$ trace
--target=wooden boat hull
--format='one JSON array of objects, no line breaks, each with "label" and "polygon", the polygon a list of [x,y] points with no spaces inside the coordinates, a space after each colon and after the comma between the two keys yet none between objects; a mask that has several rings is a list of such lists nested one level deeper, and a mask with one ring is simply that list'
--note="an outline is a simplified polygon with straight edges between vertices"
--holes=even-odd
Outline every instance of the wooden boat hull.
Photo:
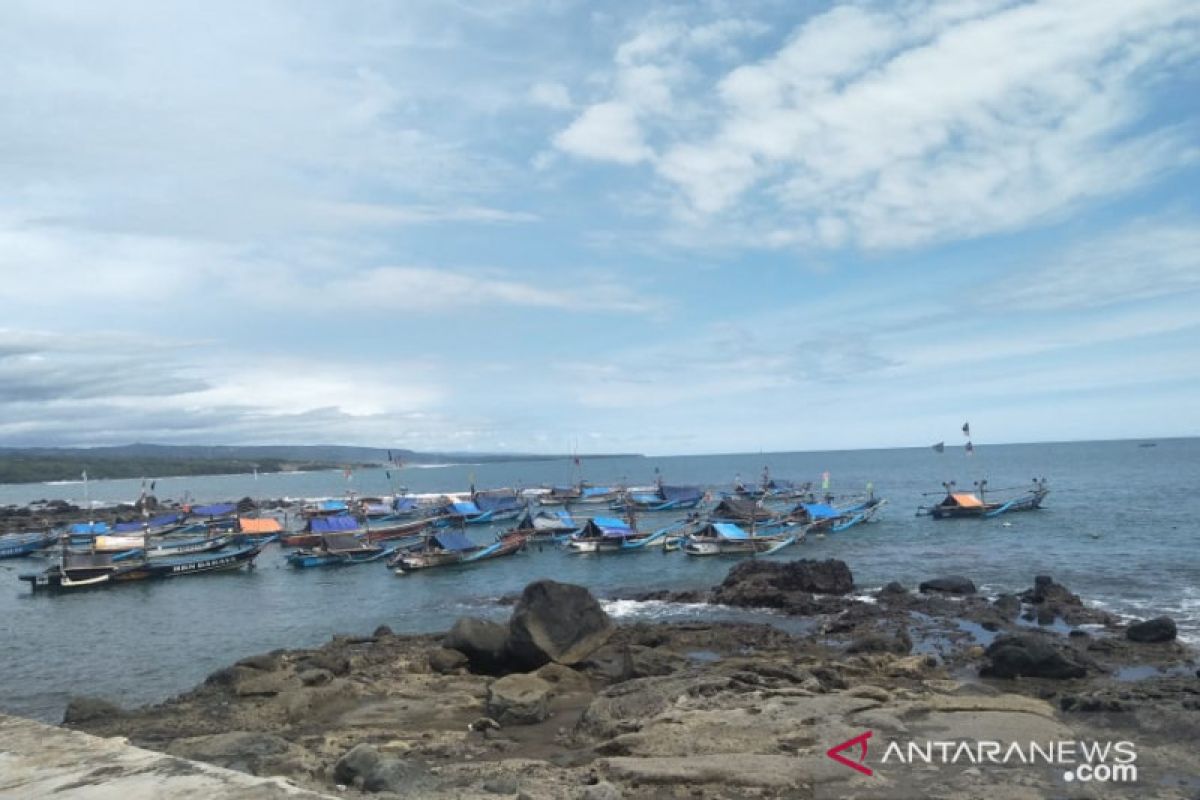
[{"label": "wooden boat hull", "polygon": [[57,565],[41,573],[22,575],[21,579],[29,582],[33,591],[46,590],[59,591],[94,587],[239,569],[244,566],[251,566],[260,551],[257,546],[251,545],[234,550],[194,557],[114,562],[109,566],[63,572],[61,566]]},{"label": "wooden boat hull", "polygon": [[6,542],[0,537],[0,559],[22,557],[30,555],[53,544],[57,536],[48,533],[28,536],[12,537]]},{"label": "wooden boat hull", "polygon": [[514,555],[524,547],[525,541],[523,537],[507,537],[495,543],[468,551],[401,551],[389,564],[397,574],[405,574],[411,571],[431,568],[471,564],[506,556]]}]

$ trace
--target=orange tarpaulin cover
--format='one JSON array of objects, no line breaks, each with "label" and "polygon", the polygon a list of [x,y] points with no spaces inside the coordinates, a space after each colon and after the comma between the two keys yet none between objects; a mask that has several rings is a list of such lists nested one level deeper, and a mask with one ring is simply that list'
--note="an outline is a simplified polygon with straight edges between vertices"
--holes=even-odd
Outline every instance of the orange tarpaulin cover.
[{"label": "orange tarpaulin cover", "polygon": [[240,529],[243,533],[264,534],[282,532],[282,527],[279,521],[273,518],[264,518],[256,519],[255,518],[239,518]]},{"label": "orange tarpaulin cover", "polygon": [[968,493],[953,493],[952,496],[959,506],[971,508],[978,507],[982,507],[983,503],[979,498],[972,494]]}]

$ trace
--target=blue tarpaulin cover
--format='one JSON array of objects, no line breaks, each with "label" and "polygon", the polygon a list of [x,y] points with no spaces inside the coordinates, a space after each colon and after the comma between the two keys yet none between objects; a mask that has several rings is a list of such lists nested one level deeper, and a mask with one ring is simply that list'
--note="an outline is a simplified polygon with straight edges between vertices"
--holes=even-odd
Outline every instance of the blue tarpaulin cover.
[{"label": "blue tarpaulin cover", "polygon": [[434,535],[433,539],[443,550],[460,551],[470,550],[477,547],[467,536],[460,532],[440,532]]},{"label": "blue tarpaulin cover", "polygon": [[815,520],[836,518],[843,515],[838,510],[827,504],[801,504],[811,517]]},{"label": "blue tarpaulin cover", "polygon": [[480,492],[475,494],[473,499],[478,508],[484,511],[505,511],[520,508],[520,502],[514,493],[510,491],[497,491],[495,492]]},{"label": "blue tarpaulin cover", "polygon": [[334,516],[319,518],[315,518],[310,521],[310,530],[314,533],[331,533],[351,531],[358,529],[359,525],[357,520],[353,517],[348,515],[336,515]]},{"label": "blue tarpaulin cover", "polygon": [[348,507],[346,502],[338,500],[325,500],[318,503],[317,506],[321,511],[346,511]]},{"label": "blue tarpaulin cover", "polygon": [[236,505],[232,503],[222,503],[195,507],[191,509],[191,513],[196,516],[211,517],[222,516],[232,514],[236,511]]},{"label": "blue tarpaulin cover", "polygon": [[445,512],[457,516],[474,516],[482,513],[478,506],[472,502],[455,502],[450,504],[445,508]]},{"label": "blue tarpaulin cover", "polygon": [[113,527],[113,531],[118,533],[133,532],[141,532],[143,528],[143,522],[123,522],[121,523],[116,523]]},{"label": "blue tarpaulin cover", "polygon": [[733,523],[714,523],[711,527],[720,537],[731,540],[746,540],[750,538],[749,533]]},{"label": "blue tarpaulin cover", "polygon": [[91,523],[74,523],[69,528],[69,533],[86,535],[91,534],[106,534],[111,531],[107,523],[99,522],[93,522]]},{"label": "blue tarpaulin cover", "polygon": [[394,511],[408,511],[416,509],[418,507],[418,503],[415,498],[405,497],[395,498],[393,505]]},{"label": "blue tarpaulin cover", "polygon": [[182,519],[182,515],[177,513],[170,513],[157,516],[150,519],[148,523],[150,527],[161,527],[177,523]]},{"label": "blue tarpaulin cover", "polygon": [[631,536],[635,533],[626,521],[617,518],[601,517],[596,517],[591,520],[590,525],[599,531],[603,536],[610,537],[627,537]]},{"label": "blue tarpaulin cover", "polygon": [[692,501],[700,498],[704,495],[699,488],[688,486],[667,486],[665,485],[661,487],[660,492],[664,500],[671,502]]},{"label": "blue tarpaulin cover", "polygon": [[586,497],[590,497],[610,494],[613,490],[608,487],[585,487],[582,491],[582,496]]}]

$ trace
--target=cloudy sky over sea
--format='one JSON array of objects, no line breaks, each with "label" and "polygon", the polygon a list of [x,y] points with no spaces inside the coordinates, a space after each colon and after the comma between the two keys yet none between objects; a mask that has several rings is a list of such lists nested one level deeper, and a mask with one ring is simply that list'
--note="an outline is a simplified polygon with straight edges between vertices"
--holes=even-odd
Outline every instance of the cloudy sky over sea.
[{"label": "cloudy sky over sea", "polygon": [[0,445],[163,443],[346,443],[426,449],[676,453],[918,445],[955,437],[964,418],[983,442],[1200,434],[1200,4],[1194,1],[805,3],[785,2],[614,3],[550,2],[17,2],[0,4]]}]

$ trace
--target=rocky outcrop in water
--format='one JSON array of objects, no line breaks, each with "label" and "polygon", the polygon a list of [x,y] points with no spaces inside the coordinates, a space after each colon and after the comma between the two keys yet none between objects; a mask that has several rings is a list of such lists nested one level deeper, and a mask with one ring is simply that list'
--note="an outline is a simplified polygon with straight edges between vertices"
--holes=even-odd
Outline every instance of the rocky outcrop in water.
[{"label": "rocky outcrop in water", "polygon": [[918,588],[920,592],[925,593],[936,592],[948,594],[965,595],[976,593],[976,587],[970,579],[960,576],[945,576],[920,583]]},{"label": "rocky outcrop in water", "polygon": [[1177,627],[1174,621],[1168,617],[1164,616],[1131,624],[1126,631],[1126,638],[1131,641],[1141,643],[1158,643],[1174,641],[1177,635]]},{"label": "rocky outcrop in water", "polygon": [[732,568],[722,583],[714,589],[711,598],[714,603],[740,607],[785,609],[797,613],[820,613],[821,608],[842,607],[839,603],[822,603],[812,595],[845,595],[854,590],[853,576],[845,562],[834,559],[819,561],[802,559],[785,562],[758,560],[744,561]]},{"label": "rocky outcrop in water", "polygon": [[1031,677],[1057,679],[1083,678],[1088,669],[1064,648],[1037,636],[1029,635],[1011,635],[997,638],[985,651],[991,662],[980,671],[981,676],[1001,678]]},{"label": "rocky outcrop in water", "polygon": [[614,627],[606,612],[585,587],[548,580],[541,580],[528,585],[514,608],[509,624],[509,634],[505,647],[509,658],[533,669],[551,661],[568,666],[579,663],[604,644],[612,635]]}]

